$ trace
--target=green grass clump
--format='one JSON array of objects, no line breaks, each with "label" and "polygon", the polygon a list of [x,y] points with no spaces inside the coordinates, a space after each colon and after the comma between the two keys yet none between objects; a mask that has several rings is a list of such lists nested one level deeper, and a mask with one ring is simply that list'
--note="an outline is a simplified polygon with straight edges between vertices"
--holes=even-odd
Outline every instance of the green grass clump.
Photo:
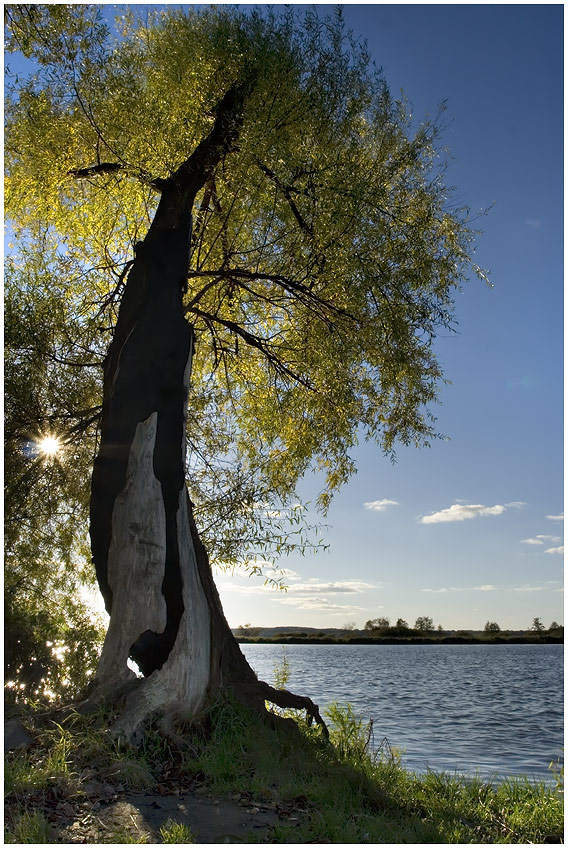
[{"label": "green grass clump", "polygon": [[21,812],[17,813],[10,824],[6,823],[5,827],[4,840],[5,844],[42,844],[54,842],[49,824],[45,816],[41,813],[37,811],[22,810]]},{"label": "green grass clump", "polygon": [[160,835],[163,843],[178,844],[182,844],[195,843],[195,840],[190,829],[187,825],[169,820],[160,828]]}]

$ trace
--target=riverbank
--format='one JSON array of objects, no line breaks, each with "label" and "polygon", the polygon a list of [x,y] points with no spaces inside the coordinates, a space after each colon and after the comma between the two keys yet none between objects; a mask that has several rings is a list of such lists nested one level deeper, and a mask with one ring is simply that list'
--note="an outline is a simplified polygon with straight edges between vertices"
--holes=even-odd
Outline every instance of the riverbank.
[{"label": "riverbank", "polygon": [[562,843],[563,833],[561,777],[553,787],[521,780],[493,784],[430,772],[422,776],[406,771],[387,740],[373,742],[373,727],[362,722],[347,708],[332,707],[328,713],[331,741],[297,717],[293,726],[272,728],[240,707],[227,702],[215,705],[199,722],[185,730],[183,744],[164,739],[155,729],[147,731],[138,750],[122,750],[104,734],[113,716],[107,711],[86,718],[74,712],[58,722],[28,714],[20,718],[30,737],[21,749],[7,754],[5,769],[6,796],[5,839],[7,843],[325,843]]},{"label": "riverbank", "polygon": [[325,635],[305,636],[297,634],[290,634],[285,632],[271,637],[257,636],[236,636],[237,642],[245,644],[314,644],[318,645],[331,644],[362,645],[437,645],[442,644],[463,645],[510,645],[561,644],[565,641],[562,636],[556,636],[548,634],[524,635],[470,636],[443,636],[433,635],[392,637],[394,636],[345,636]]}]

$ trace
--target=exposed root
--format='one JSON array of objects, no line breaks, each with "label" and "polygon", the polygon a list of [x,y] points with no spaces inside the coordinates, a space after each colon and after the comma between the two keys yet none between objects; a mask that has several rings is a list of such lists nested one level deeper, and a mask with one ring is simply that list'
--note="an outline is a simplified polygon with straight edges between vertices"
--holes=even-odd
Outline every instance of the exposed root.
[{"label": "exposed root", "polygon": [[[308,697],[299,696],[286,690],[276,689],[264,682],[250,679],[245,686],[232,687],[228,692],[231,698],[266,721],[272,726],[298,732],[298,726],[292,718],[282,716],[267,709],[267,701],[280,708],[302,710],[306,711],[308,723],[316,722],[320,727],[325,739],[329,739],[328,729],[319,711],[319,707]],[[163,705],[154,715],[161,733],[178,749],[184,749],[190,745],[186,734],[190,729],[207,721],[208,710],[207,706],[198,714],[190,715],[185,705],[180,702]],[[224,690],[217,690],[217,696],[221,695]],[[213,696],[210,705],[216,700]]]},{"label": "exposed root", "polygon": [[152,680],[153,676],[148,679],[126,676],[109,680],[104,683],[93,681],[81,699],[70,704],[53,708],[40,714],[43,720],[61,721],[74,713],[85,715],[94,713],[102,707],[113,707],[115,719],[107,730],[108,735],[119,744],[137,748],[141,743],[145,731],[152,725],[179,750],[191,748],[187,733],[189,729],[207,721],[210,705],[225,694],[275,727],[298,732],[298,727],[292,718],[282,716],[267,709],[267,702],[284,709],[305,710],[309,725],[316,721],[325,738],[329,738],[328,728],[319,711],[319,707],[308,697],[300,696],[283,689],[276,689],[265,682],[258,680],[247,665],[250,674],[246,680],[228,687],[220,687],[210,693],[207,702],[197,714],[191,710],[189,704],[175,698],[174,694]]},{"label": "exposed root", "polygon": [[329,733],[326,724],[322,718],[319,711],[319,706],[313,702],[310,698],[294,694],[287,690],[279,689],[274,688],[264,682],[260,681],[258,683],[260,694],[264,700],[268,701],[282,708],[288,708],[304,710],[306,711],[308,723],[310,724],[314,721],[320,726],[325,737],[329,739]]}]

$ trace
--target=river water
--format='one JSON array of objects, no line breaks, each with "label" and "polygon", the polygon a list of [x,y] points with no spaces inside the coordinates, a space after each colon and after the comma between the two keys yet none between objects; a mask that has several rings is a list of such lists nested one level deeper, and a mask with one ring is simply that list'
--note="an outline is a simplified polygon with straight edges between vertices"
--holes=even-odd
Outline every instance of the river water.
[{"label": "river water", "polygon": [[563,735],[563,645],[311,645],[243,644],[241,648],[260,679],[274,684],[275,670],[285,656],[289,666],[287,689],[313,699],[323,709],[333,701],[343,704],[350,703],[358,715],[374,721],[374,740],[377,746],[385,736],[392,746],[403,750],[402,765],[419,773],[429,769],[494,779],[523,774],[532,779],[553,780],[548,764],[562,757]]}]

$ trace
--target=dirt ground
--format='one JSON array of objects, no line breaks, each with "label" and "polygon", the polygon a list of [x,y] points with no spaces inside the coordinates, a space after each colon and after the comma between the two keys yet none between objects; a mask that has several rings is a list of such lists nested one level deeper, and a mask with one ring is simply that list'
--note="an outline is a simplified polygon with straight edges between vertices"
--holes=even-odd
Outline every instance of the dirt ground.
[{"label": "dirt ground", "polygon": [[[255,799],[247,793],[236,794],[230,798],[217,798],[210,795],[205,788],[198,786],[173,791],[159,786],[143,791],[133,791],[95,779],[83,784],[81,793],[75,793],[71,787],[57,787],[25,793],[25,802],[27,811],[38,811],[48,820],[50,832],[49,842],[67,844],[110,844],[140,842],[150,844],[162,844],[161,827],[173,823],[185,825],[190,829],[193,842],[198,844],[273,843],[274,827],[281,823],[293,827],[293,835],[307,810],[307,799],[303,796],[285,803],[272,800]],[[7,824],[13,817],[13,801],[6,797],[5,814]]]},{"label": "dirt ground", "polygon": [[[271,827],[279,823],[279,814],[274,806],[254,804],[245,799],[233,800],[215,800],[188,793],[176,795],[158,795],[149,792],[123,795],[107,802],[97,802],[91,808],[73,812],[73,821],[67,825],[62,822],[58,829],[58,841],[72,843],[92,843],[109,842],[127,833],[136,839],[143,838],[150,844],[161,843],[160,828],[170,820],[187,825],[190,829],[196,843],[203,844],[220,844],[262,842],[270,842]],[[72,814],[70,807],[67,813]]]}]

